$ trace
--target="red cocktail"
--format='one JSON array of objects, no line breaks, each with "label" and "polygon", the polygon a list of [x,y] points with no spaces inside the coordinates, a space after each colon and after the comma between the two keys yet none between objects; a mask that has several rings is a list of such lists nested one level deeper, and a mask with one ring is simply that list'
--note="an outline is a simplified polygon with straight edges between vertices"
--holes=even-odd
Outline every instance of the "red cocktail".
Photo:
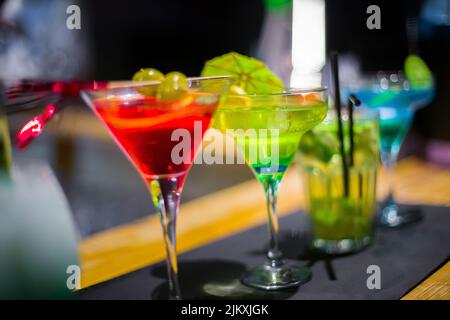
[{"label": "red cocktail", "polygon": [[140,172],[151,192],[153,201],[160,214],[167,256],[166,260],[169,279],[170,298],[180,300],[181,296],[178,279],[178,271],[175,244],[176,240],[175,231],[176,218],[180,202],[180,196],[186,174],[193,162],[195,154],[201,143],[202,138],[209,125],[214,112],[218,105],[221,93],[227,90],[230,84],[230,77],[210,77],[208,78],[193,78],[187,79],[186,89],[181,90],[164,87],[167,83],[156,82],[144,85],[137,83],[127,86],[109,89],[90,90],[81,92],[83,98],[108,128],[121,148]]},{"label": "red cocktail", "polygon": [[[184,105],[180,106],[178,102],[171,103],[167,102],[163,103],[154,97],[145,97],[138,95],[125,101],[115,98],[100,98],[93,101],[96,112],[105,123],[121,146],[141,172],[144,178],[148,181],[164,177],[175,176],[183,178],[191,165],[204,133],[209,126],[210,122],[218,103],[218,99],[211,99],[207,94],[194,92],[187,94],[184,98]],[[184,142],[189,147],[177,152],[177,146]],[[177,132],[183,132],[188,136],[179,136]]]}]

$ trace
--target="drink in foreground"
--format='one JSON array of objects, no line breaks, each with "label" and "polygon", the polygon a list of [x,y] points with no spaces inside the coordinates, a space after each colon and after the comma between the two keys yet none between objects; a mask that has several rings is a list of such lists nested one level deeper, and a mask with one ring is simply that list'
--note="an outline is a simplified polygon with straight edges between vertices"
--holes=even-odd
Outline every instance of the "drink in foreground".
[{"label": "drink in foreground", "polygon": [[289,264],[283,261],[282,253],[278,245],[278,234],[279,228],[276,205],[278,189],[285,172],[295,156],[302,134],[322,121],[325,117],[327,112],[326,93],[324,89],[307,91],[289,92],[274,94],[263,94],[236,96],[231,95],[225,96],[216,114],[214,126],[223,132],[231,134],[246,162],[262,185],[266,195],[268,218],[269,244],[266,263],[251,270],[244,274],[242,278],[243,283],[250,286],[266,290],[274,290],[297,286],[310,278],[310,272],[309,268]]},{"label": "drink in foreground", "polygon": [[[135,83],[131,86],[108,89],[87,91],[82,93],[84,99],[107,127],[114,137],[116,141],[141,174],[151,193],[153,201],[160,214],[167,256],[166,260],[169,279],[170,299],[181,299],[178,277],[175,228],[181,193],[185,177],[192,163],[197,149],[200,145],[201,137],[209,125],[210,121],[219,102],[220,92],[227,90],[231,80],[227,77],[212,77],[210,78],[195,78],[187,79],[187,90],[168,90],[166,81],[145,85],[140,85]],[[180,158],[177,153],[173,153],[174,147],[178,143],[174,137],[176,130],[182,130],[190,139],[190,145],[187,153]],[[196,127],[201,130],[200,139],[194,139]]]},{"label": "drink in foreground", "polygon": [[[335,114],[330,112],[324,122],[305,134],[299,144],[299,167],[301,168],[305,191],[307,209],[311,217],[313,230],[313,247],[323,252],[331,254],[341,254],[359,250],[372,242],[373,225],[376,209],[376,185],[379,142],[378,123],[376,114],[367,110],[363,112],[355,112],[353,127],[354,136],[353,163],[348,170],[348,192],[345,191],[340,145],[338,137],[338,126]],[[344,151],[350,158],[349,123],[345,117],[343,122],[344,142]]]}]

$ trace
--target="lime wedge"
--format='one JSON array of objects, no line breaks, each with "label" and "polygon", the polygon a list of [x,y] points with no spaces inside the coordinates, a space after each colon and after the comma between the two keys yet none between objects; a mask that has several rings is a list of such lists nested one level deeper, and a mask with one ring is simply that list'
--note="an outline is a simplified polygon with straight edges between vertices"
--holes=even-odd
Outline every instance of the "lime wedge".
[{"label": "lime wedge", "polygon": [[323,131],[320,132],[320,136],[317,132],[310,130],[303,135],[299,145],[299,149],[303,155],[307,155],[316,159],[326,164],[331,160],[334,155],[339,153],[339,143],[335,137],[331,132]]},{"label": "lime wedge", "polygon": [[426,64],[419,56],[415,55],[409,55],[406,59],[404,64],[404,68],[406,76],[410,83],[413,88],[428,88],[432,86],[432,75],[430,70]]},{"label": "lime wedge", "polygon": [[262,94],[283,91],[284,87],[283,82],[262,62],[256,59],[245,56],[235,52],[231,52],[215,58],[211,60],[207,61],[201,73],[201,76],[216,76],[227,75],[235,78],[236,80],[235,86],[240,87],[246,94]]}]

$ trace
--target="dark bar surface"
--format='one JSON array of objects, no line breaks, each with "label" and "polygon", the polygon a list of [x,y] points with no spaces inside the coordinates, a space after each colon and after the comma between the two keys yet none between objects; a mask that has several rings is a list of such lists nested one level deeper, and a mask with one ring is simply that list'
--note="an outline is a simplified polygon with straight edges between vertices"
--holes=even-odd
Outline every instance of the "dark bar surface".
[{"label": "dark bar surface", "polygon": [[[421,222],[398,229],[378,229],[374,245],[354,254],[330,257],[307,252],[306,245],[309,227],[308,217],[301,212],[296,212],[280,219],[282,231],[280,245],[286,257],[294,262],[311,266],[313,274],[311,281],[294,290],[271,292],[265,292],[248,288],[240,284],[239,277],[245,269],[259,264],[264,260],[265,246],[267,239],[265,224],[179,255],[180,280],[183,298],[188,299],[379,299],[399,299],[418,284],[449,258],[450,250],[450,235],[447,230],[450,223],[450,207],[421,206],[425,217]],[[162,262],[83,290],[78,293],[79,299],[168,299],[165,266]],[[370,265],[379,266],[381,273],[381,289],[368,290],[367,281],[371,275],[367,270]]]}]

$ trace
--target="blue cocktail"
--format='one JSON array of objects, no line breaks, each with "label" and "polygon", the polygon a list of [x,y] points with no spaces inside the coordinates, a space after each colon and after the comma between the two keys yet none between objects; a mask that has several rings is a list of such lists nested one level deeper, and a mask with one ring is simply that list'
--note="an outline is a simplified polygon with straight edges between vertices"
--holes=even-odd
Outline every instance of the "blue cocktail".
[{"label": "blue cocktail", "polygon": [[[365,77],[351,84],[347,84],[344,90],[344,97],[351,93],[356,94],[363,104],[370,108],[377,109],[380,116],[380,125],[381,159],[385,170],[390,171],[394,169],[402,142],[412,123],[413,117],[416,110],[427,105],[432,99],[434,95],[434,86],[433,81],[427,81],[423,83],[416,81],[412,84],[403,77],[402,73],[388,73],[380,72],[373,76]],[[391,182],[389,194],[383,205],[380,215],[380,223],[387,226],[394,227],[415,221],[420,219],[420,212],[411,210],[409,211],[399,211],[398,207],[394,200],[392,184]],[[387,175],[390,179],[393,173],[388,171]]]}]

